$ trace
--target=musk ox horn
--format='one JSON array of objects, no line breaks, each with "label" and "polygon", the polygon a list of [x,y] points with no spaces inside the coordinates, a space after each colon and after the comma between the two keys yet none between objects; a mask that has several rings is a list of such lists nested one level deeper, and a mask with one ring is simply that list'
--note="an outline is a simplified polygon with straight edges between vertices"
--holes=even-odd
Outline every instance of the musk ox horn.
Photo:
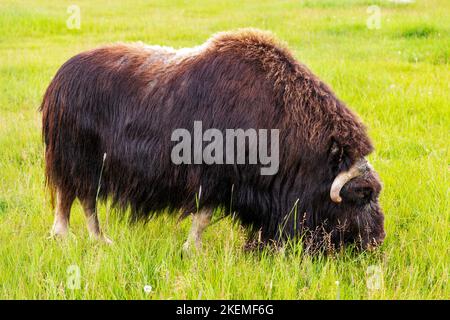
[{"label": "musk ox horn", "polygon": [[339,204],[342,200],[340,196],[340,192],[344,185],[352,179],[361,175],[371,167],[364,158],[358,161],[347,171],[342,172],[337,175],[332,184],[330,191],[330,197],[332,201]]}]

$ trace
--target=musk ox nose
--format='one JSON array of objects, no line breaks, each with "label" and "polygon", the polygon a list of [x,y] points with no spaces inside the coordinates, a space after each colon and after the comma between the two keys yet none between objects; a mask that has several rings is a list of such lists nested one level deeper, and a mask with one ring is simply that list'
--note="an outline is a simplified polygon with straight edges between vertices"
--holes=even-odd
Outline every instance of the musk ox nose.
[{"label": "musk ox nose", "polygon": [[352,180],[345,184],[341,190],[341,196],[344,202],[348,202],[362,204],[366,204],[377,199],[381,191],[381,184],[375,172],[371,170],[372,171],[367,171],[362,175]]}]

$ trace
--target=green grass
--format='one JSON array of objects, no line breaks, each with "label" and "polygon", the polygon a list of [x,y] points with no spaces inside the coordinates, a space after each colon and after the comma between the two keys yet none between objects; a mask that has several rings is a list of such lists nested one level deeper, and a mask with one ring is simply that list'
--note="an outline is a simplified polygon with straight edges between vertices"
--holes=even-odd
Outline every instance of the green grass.
[{"label": "green grass", "polygon": [[[438,299],[450,299],[450,289],[448,284],[450,236],[449,194],[450,178],[450,93],[449,53],[450,49],[450,3],[445,0],[417,1],[413,4],[401,5],[385,1],[333,0],[303,1],[155,1],[69,1],[3,1],[0,5],[0,298],[113,299],[241,298],[274,299]],[[380,201],[385,211],[387,237],[383,246],[374,253],[353,254],[348,250],[337,255],[312,257],[302,254],[300,244],[293,244],[293,250],[257,254],[243,251],[244,231],[228,219],[219,222],[206,231],[203,250],[195,259],[180,259],[180,248],[190,228],[187,220],[178,225],[175,219],[164,215],[145,225],[129,226],[104,205],[100,206],[101,221],[107,233],[116,243],[110,247],[89,241],[82,213],[77,203],[72,213],[71,234],[67,241],[60,242],[47,240],[53,217],[44,189],[43,164],[43,147],[40,136],[40,115],[37,110],[46,87],[60,65],[74,54],[101,44],[119,41],[136,41],[180,47],[199,45],[215,32],[249,26],[270,30],[289,44],[296,56],[333,87],[337,94],[362,116],[377,149],[370,159],[385,184]],[[81,7],[81,30],[70,30],[66,28],[67,7],[74,2]],[[366,29],[367,7],[375,3],[381,7],[381,30]],[[67,283],[71,275],[67,268],[76,264],[80,271],[80,289],[71,290]],[[377,268],[381,286],[374,288],[366,285],[373,277],[371,265]],[[152,293],[144,292],[143,285],[152,285]]]}]

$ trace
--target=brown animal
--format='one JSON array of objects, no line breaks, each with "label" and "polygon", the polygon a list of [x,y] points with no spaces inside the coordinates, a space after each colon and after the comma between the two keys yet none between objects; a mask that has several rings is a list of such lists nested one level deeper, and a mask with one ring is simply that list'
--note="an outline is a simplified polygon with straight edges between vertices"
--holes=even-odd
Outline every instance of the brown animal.
[{"label": "brown animal", "polygon": [[[268,33],[249,29],[233,32],[219,33],[198,48],[177,50],[140,44],[115,44],[80,53],[69,60],[60,68],[46,91],[42,105],[47,183],[56,195],[56,210],[52,234],[62,236],[67,233],[71,206],[76,197],[80,200],[88,219],[89,232],[95,237],[104,238],[96,214],[96,195],[103,201],[109,197],[118,208],[131,208],[133,219],[145,218],[164,209],[182,209],[182,217],[193,215],[193,225],[186,247],[192,242],[199,246],[202,232],[209,222],[213,208],[222,207],[225,214],[234,213],[254,236],[257,232],[264,243],[301,237],[310,248],[335,248],[351,242],[364,249],[379,244],[384,240],[383,215],[378,202],[381,185],[378,177],[364,158],[374,149],[363,124],[327,86]],[[170,156],[174,143],[170,134],[179,127],[192,131],[193,121],[202,121],[203,128],[232,129],[279,129],[279,171],[274,175],[260,175],[261,164],[173,164]]]}]

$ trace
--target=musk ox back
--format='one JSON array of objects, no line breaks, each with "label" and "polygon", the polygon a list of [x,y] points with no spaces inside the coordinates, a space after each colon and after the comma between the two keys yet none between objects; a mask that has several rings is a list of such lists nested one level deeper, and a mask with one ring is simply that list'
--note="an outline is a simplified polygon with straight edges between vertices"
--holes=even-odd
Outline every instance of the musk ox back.
[{"label": "musk ox back", "polygon": [[[96,198],[105,199],[110,197],[119,208],[131,208],[133,218],[144,218],[163,209],[175,212],[181,208],[183,217],[193,215],[193,224],[185,249],[193,243],[199,247],[202,230],[208,225],[213,208],[222,207],[225,214],[235,214],[245,226],[259,234],[262,241],[280,241],[301,236],[310,246],[331,248],[352,242],[364,248],[380,244],[384,238],[383,215],[378,203],[381,186],[377,175],[364,158],[374,149],[361,122],[325,85],[269,34],[252,29],[234,32],[217,34],[200,47],[180,50],[140,44],[116,44],[81,53],[67,61],[59,70],[46,91],[41,108],[43,115],[43,134],[45,142],[46,176],[49,187],[56,192],[55,222],[52,231],[54,235],[62,236],[67,233],[71,205],[76,197],[80,200],[88,219],[88,228],[92,236],[109,240],[102,234],[96,214]],[[171,155],[178,141],[173,141],[173,132],[180,128],[194,135],[194,123],[201,123],[203,130],[214,129],[224,133],[230,129],[254,130],[277,129],[277,140],[269,141],[269,146],[278,143],[276,172],[266,175],[261,174],[262,163],[208,163],[195,161],[195,145],[189,153],[190,162],[174,163]],[[244,144],[247,159],[253,143],[250,139]],[[202,140],[200,148],[208,144]]]}]

